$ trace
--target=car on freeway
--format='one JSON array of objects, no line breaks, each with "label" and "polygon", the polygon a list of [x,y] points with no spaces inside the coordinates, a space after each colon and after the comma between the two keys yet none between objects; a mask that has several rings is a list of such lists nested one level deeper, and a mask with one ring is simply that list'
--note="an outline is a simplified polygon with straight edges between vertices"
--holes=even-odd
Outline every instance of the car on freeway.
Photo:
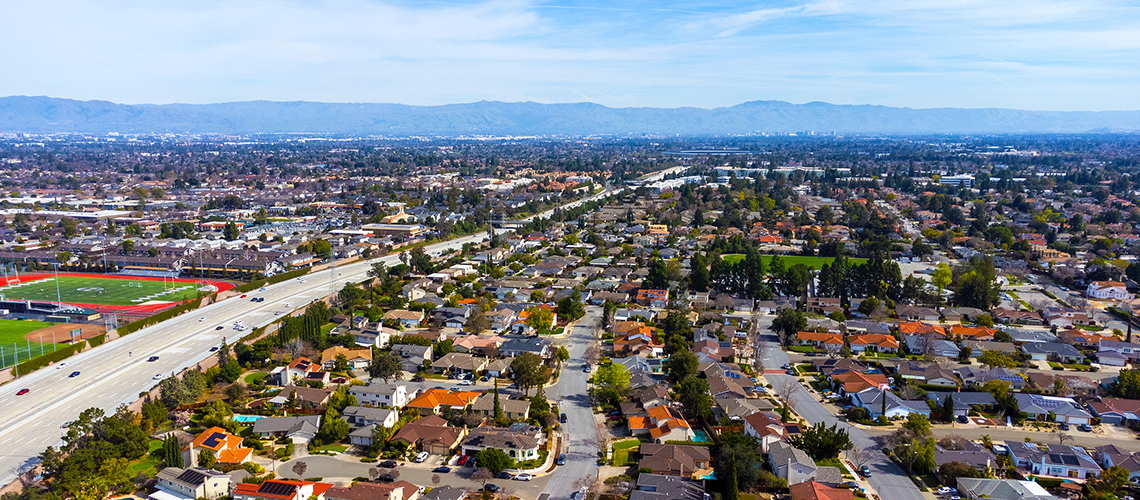
[{"label": "car on freeway", "polygon": [[154,381],[155,380],[160,380],[163,378],[163,374],[159,373],[158,373],[153,376]]},{"label": "car on freeway", "polygon": [[492,483],[489,483],[484,486],[484,490],[488,492],[493,493],[500,491],[500,487]]},{"label": "car on freeway", "polygon": [[22,389],[16,393],[17,396],[21,396],[26,394],[30,392],[30,389],[26,388],[25,388],[23,389]]},{"label": "car on freeway", "polygon": [[215,330],[223,330],[224,328],[224,326],[220,325],[216,327]]},{"label": "car on freeway", "polygon": [[447,466],[441,466],[433,469],[432,470],[433,473],[449,473],[451,472],[451,468]]},{"label": "car on freeway", "polygon": [[73,371],[69,376],[69,378],[72,378],[76,377],[80,375],[80,371]]},{"label": "car on freeway", "polygon": [[151,356],[146,360],[149,362],[154,362],[158,360],[159,358],[159,356],[154,355],[156,356]]},{"label": "car on freeway", "polygon": [[255,297],[251,299],[251,302],[258,302],[258,298]]},{"label": "car on freeway", "polygon": [[264,287],[263,287],[258,290],[263,292],[267,289]]},{"label": "car on freeway", "polygon": [[865,477],[869,477],[871,476],[871,472],[868,466],[864,465],[860,470],[860,474]]},{"label": "car on freeway", "polygon": [[246,298],[249,296],[246,294],[244,294],[239,297],[241,298]]},{"label": "car on freeway", "polygon": [[514,477],[508,472],[503,471],[496,475],[497,480],[498,479],[511,479]]},{"label": "car on freeway", "polygon": [[556,465],[560,466],[565,465],[566,461],[566,457],[565,454],[560,454],[556,461]]},{"label": "car on freeway", "polygon": [[387,461],[383,461],[378,464],[380,467],[389,468],[393,468],[397,467],[397,462],[394,460],[385,460]]},{"label": "car on freeway", "polygon": [[67,429],[70,425],[73,422],[71,421],[67,421],[61,424],[61,429]]},{"label": "car on freeway", "polygon": [[57,364],[56,368],[59,369],[65,368],[69,365],[68,364],[67,362],[61,362]]},{"label": "car on freeway", "polygon": [[202,317],[198,320],[201,322],[206,320],[208,318],[204,317]]},{"label": "car on freeway", "polygon": [[214,346],[209,349],[209,352],[215,352],[219,350],[219,346]]},{"label": "car on freeway", "polygon": [[520,473],[512,478],[513,480],[520,481],[529,481],[533,479],[532,475],[528,473]]},{"label": "car on freeway", "polygon": [[560,423],[566,423],[567,421],[567,416],[565,413],[561,413],[560,418]]},{"label": "car on freeway", "polygon": [[260,297],[256,300],[260,303],[265,301],[264,297]]}]

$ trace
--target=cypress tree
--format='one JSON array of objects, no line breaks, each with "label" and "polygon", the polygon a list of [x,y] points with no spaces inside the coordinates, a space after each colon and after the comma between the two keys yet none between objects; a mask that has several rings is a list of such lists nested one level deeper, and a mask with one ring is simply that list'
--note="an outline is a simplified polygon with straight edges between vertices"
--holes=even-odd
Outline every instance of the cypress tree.
[{"label": "cypress tree", "polygon": [[180,444],[176,436],[172,434],[169,434],[164,441],[164,449],[165,455],[164,460],[167,467],[183,467],[183,459]]}]

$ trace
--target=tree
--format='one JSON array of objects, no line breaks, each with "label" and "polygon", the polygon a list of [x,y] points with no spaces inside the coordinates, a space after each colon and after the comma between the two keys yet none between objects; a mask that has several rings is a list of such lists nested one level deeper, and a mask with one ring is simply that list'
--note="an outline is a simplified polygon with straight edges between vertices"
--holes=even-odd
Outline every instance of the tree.
[{"label": "tree", "polygon": [[469,332],[477,335],[491,327],[491,323],[487,318],[482,308],[476,307],[466,321],[464,325],[465,329]]},{"label": "tree", "polygon": [[954,484],[955,479],[962,477],[969,478],[982,478],[985,476],[973,466],[961,463],[956,461],[942,464],[938,470],[938,475],[941,480],[947,484]]},{"label": "tree", "polygon": [[124,254],[128,254],[132,253],[135,245],[133,240],[125,239],[121,243],[121,252]]},{"label": "tree", "polygon": [[837,458],[840,453],[853,447],[846,430],[838,428],[838,424],[833,424],[830,428],[826,427],[822,421],[813,426],[803,430],[801,434],[792,436],[789,442],[794,446],[802,450],[817,461],[832,458]]},{"label": "tree", "polygon": [[[556,306],[556,313],[560,316],[570,321],[576,320],[584,316],[585,312],[584,306],[581,300],[581,295],[577,290],[573,290],[572,296],[563,298],[559,300]],[[573,295],[578,295],[576,300]]]},{"label": "tree", "polygon": [[992,350],[985,350],[976,358],[981,365],[996,368],[1014,368],[1020,364],[1000,351]]},{"label": "tree", "polygon": [[727,432],[720,435],[720,443],[712,449],[714,459],[713,466],[717,478],[729,478],[735,476],[738,490],[749,491],[760,485],[762,467],[755,466],[762,461],[756,454],[761,445],[755,437],[740,433]]},{"label": "tree", "polygon": [[707,418],[711,416],[711,410],[713,402],[712,397],[709,393],[709,386],[705,379],[694,377],[690,377],[683,380],[678,386],[677,391],[679,395],[678,401],[681,403],[685,411],[692,417]]},{"label": "tree", "polygon": [[551,412],[551,406],[546,397],[543,388],[539,387],[535,395],[531,397],[529,411],[529,416],[539,423],[545,422],[547,416],[549,416]]},{"label": "tree", "polygon": [[524,389],[524,392],[529,393],[530,388],[544,385],[548,377],[546,368],[541,357],[532,353],[524,352],[514,358],[510,366],[511,378],[519,387]]},{"label": "tree", "polygon": [[294,463],[292,467],[292,472],[298,476],[298,478],[304,479],[306,470],[307,472],[307,465],[305,461],[299,461]]},{"label": "tree", "polygon": [[322,419],[322,423],[320,431],[327,442],[339,442],[347,438],[352,429],[350,424],[346,421],[340,418],[339,412],[334,408],[328,408]]},{"label": "tree", "polygon": [[237,382],[226,387],[225,394],[231,401],[237,401],[246,396],[247,392],[247,388],[244,384]]},{"label": "tree", "polygon": [[483,486],[485,486],[487,482],[495,477],[494,473],[490,469],[486,467],[479,467],[470,475],[470,480],[475,481],[479,483]]},{"label": "tree", "polygon": [[544,307],[530,307],[525,310],[527,317],[524,323],[535,330],[538,334],[542,335],[551,334],[553,327],[553,311]]},{"label": "tree", "polygon": [[227,221],[223,229],[223,236],[225,240],[229,241],[233,241],[238,239],[240,232],[236,225],[233,221]]},{"label": "tree", "polygon": [[599,367],[594,376],[595,385],[610,387],[620,390],[624,390],[630,383],[630,374],[625,366],[619,363],[611,363],[611,364]]},{"label": "tree", "polygon": [[174,433],[169,433],[163,442],[163,452],[164,463],[166,467],[183,467],[183,456],[181,450],[181,445],[177,437]]},{"label": "tree", "polygon": [[211,450],[207,449],[200,450],[198,457],[198,466],[209,469],[213,467],[216,463],[216,457],[215,453]]},{"label": "tree", "polygon": [[867,316],[871,315],[880,307],[881,303],[876,297],[869,297],[864,299],[863,299],[857,309],[857,311]]},{"label": "tree", "polygon": [[909,413],[906,421],[903,425],[903,428],[911,430],[917,437],[924,437],[932,435],[931,424],[925,415],[917,413]]},{"label": "tree", "polygon": [[650,263],[648,274],[643,283],[643,288],[649,289],[664,290],[669,289],[668,278],[668,272],[666,264],[663,259],[657,258]]},{"label": "tree", "polygon": [[337,372],[341,372],[348,373],[351,369],[348,362],[347,356],[342,353],[338,353],[335,359],[334,366],[333,370]]},{"label": "tree", "polygon": [[384,352],[374,353],[373,358],[368,367],[368,372],[370,377],[383,379],[386,384],[390,379],[401,380],[402,374],[400,363],[400,358],[390,351],[382,351]]},{"label": "tree", "polygon": [[489,469],[493,473],[497,474],[507,469],[514,468],[515,464],[515,460],[508,456],[506,452],[496,448],[488,448],[478,452],[475,457],[475,463],[477,467]]},{"label": "tree", "polygon": [[1109,387],[1110,394],[1116,397],[1127,399],[1140,399],[1140,370],[1125,369],[1121,370],[1119,374]]},{"label": "tree", "polygon": [[947,263],[941,263],[932,271],[931,276],[933,285],[939,290],[939,301],[941,299],[943,292],[952,282],[953,272]]},{"label": "tree", "polygon": [[778,334],[783,345],[789,345],[799,331],[804,331],[807,327],[806,317],[801,312],[791,308],[786,308],[779,311],[776,318],[772,322],[771,329]]},{"label": "tree", "polygon": [[677,382],[685,380],[696,375],[699,365],[699,361],[697,356],[687,350],[682,350],[673,354],[667,362],[667,369],[670,377]]},{"label": "tree", "polygon": [[386,266],[383,262],[376,262],[371,265],[368,271],[367,276],[374,278],[383,278],[389,275]]},{"label": "tree", "polygon": [[871,460],[878,455],[879,451],[875,448],[862,446],[855,444],[853,444],[852,448],[847,451],[845,455],[852,463],[856,469],[860,469]]},{"label": "tree", "polygon": [[1091,482],[1091,486],[1099,493],[1103,495],[1110,495],[1115,496],[1119,490],[1129,483],[1129,478],[1130,472],[1122,466],[1114,465],[1104,470],[1103,470],[1100,476]]}]

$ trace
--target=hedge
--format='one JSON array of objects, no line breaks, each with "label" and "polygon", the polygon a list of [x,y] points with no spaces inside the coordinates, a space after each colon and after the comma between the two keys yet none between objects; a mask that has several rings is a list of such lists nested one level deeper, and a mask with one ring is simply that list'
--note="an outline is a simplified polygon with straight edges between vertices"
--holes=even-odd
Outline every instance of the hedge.
[{"label": "hedge", "polygon": [[200,305],[202,301],[200,297],[175,307],[117,328],[116,330],[119,336],[123,336],[137,331],[141,329],[161,322],[174,317],[191,310],[197,309]]},{"label": "hedge", "polygon": [[312,269],[307,267],[275,275],[271,277],[254,281],[235,287],[234,291],[241,293],[256,290],[268,284],[274,284],[303,276],[307,274]]},{"label": "hedge", "polygon": [[102,334],[88,339],[88,343],[92,348],[97,347],[105,343],[106,339],[106,334]]},{"label": "hedge", "polygon": [[22,363],[13,368],[13,373],[17,376],[25,375],[33,371],[47,366],[51,364],[65,359],[84,349],[88,342],[82,341],[76,344],[73,344]]}]

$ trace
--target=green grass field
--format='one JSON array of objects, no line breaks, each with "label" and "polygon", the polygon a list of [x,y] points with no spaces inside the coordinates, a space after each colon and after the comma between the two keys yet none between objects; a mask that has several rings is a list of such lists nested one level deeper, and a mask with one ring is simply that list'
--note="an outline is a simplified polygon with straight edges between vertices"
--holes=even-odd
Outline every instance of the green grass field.
[{"label": "green grass field", "polygon": [[613,444],[613,466],[618,467],[627,466],[637,464],[630,457],[631,453],[637,451],[641,443],[640,439],[627,439]]},{"label": "green grass field", "polygon": [[[155,281],[89,277],[60,276],[59,281],[59,296],[62,302],[110,305],[139,305],[149,301],[160,301],[167,302],[191,299],[196,296],[197,285],[193,283],[173,283],[174,292],[170,292],[171,282]],[[49,277],[0,287],[0,292],[5,298],[55,302],[57,298],[55,277]]]},{"label": "green grass field", "polygon": [[[57,347],[51,343],[42,344],[34,342],[30,343],[25,340],[24,336],[28,333],[52,325],[49,323],[34,321],[0,320],[0,350],[2,350],[2,357],[0,357],[0,367],[5,367],[13,365],[18,354],[19,361],[23,362],[40,355],[41,351],[46,354]],[[30,356],[28,350],[30,346],[31,352]]]},{"label": "green grass field", "polygon": [[[834,261],[834,257],[794,256],[780,256],[785,268],[800,264],[819,270],[823,264],[830,264]],[[732,264],[734,264],[744,259],[744,254],[724,254],[722,259]],[[866,262],[866,259],[858,258],[847,258],[848,261],[853,264],[862,264]],[[766,266],[770,266],[773,256],[769,255],[763,255],[762,258]]]}]

